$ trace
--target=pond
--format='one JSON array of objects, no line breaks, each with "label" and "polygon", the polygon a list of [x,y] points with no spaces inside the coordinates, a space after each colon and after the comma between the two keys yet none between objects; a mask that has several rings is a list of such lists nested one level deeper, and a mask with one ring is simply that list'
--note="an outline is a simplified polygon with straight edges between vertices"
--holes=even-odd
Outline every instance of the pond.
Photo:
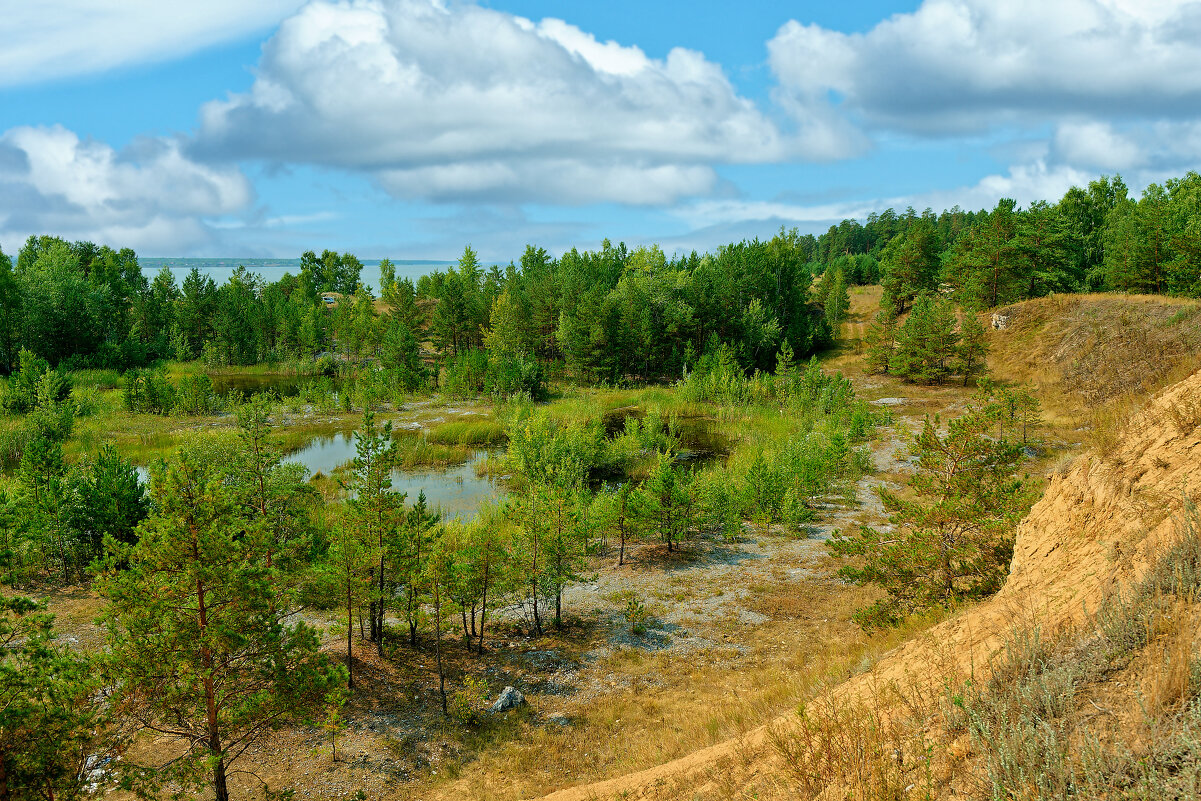
[{"label": "pond", "polygon": [[[501,497],[504,493],[492,479],[477,476],[475,468],[490,454],[487,450],[478,450],[463,464],[445,469],[395,469],[392,474],[392,491],[405,493],[411,505],[424,490],[428,507],[441,509],[447,518],[459,517],[469,519],[475,516],[484,503]],[[329,437],[318,437],[308,445],[284,457],[284,463],[299,464],[307,468],[310,476],[318,472],[328,475],[340,466],[352,460],[356,455],[354,435],[339,433]],[[135,466],[140,482],[149,485],[150,471],[144,466]]]},{"label": "pond", "polygon": [[213,386],[214,393],[219,396],[225,396],[233,392],[240,392],[247,396],[272,390],[281,398],[295,398],[304,386],[315,381],[332,382],[333,389],[337,389],[340,383],[338,379],[325,378],[318,376],[262,375],[230,375],[217,374],[209,376]]},{"label": "pond", "polygon": [[[722,458],[730,452],[732,444],[730,437],[720,431],[712,418],[696,416],[676,417],[676,430],[679,437],[679,447],[677,451],[677,461],[694,465],[699,465]],[[602,415],[602,422],[607,436],[611,438],[619,435],[625,428],[627,417],[645,418],[645,410],[635,406],[628,406],[608,411]]]},{"label": "pond", "polygon": [[[427,503],[431,508],[441,508],[447,517],[472,518],[484,502],[498,497],[504,493],[491,479],[477,476],[475,469],[488,455],[488,450],[481,449],[474,452],[465,464],[445,469],[423,469],[394,470],[392,474],[392,491],[406,493],[408,503],[415,502],[420,492],[425,491]],[[338,433],[328,437],[318,437],[305,447],[285,457],[284,462],[304,465],[312,475],[319,471],[329,476],[336,468],[356,458],[355,435]]]}]

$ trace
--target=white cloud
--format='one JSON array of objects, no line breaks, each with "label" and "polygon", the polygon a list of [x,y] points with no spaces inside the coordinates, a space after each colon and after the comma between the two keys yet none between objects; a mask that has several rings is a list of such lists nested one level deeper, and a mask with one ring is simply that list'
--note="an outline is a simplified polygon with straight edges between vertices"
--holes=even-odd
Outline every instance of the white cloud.
[{"label": "white cloud", "polygon": [[1130,137],[1115,130],[1110,124],[1099,121],[1066,122],[1058,127],[1054,139],[1055,149],[1060,158],[1069,163],[1093,166],[1105,170],[1121,170],[1141,166],[1146,160],[1141,146]]},{"label": "white cloud", "polygon": [[772,162],[793,156],[797,148],[750,101],[738,95],[720,68],[697,52],[676,48],[663,60],[648,58],[640,49],[603,41],[558,19],[533,21],[466,3],[445,5],[434,0],[352,0],[344,3],[313,2],[285,21],[266,45],[252,90],[204,106],[194,151],[205,157],[316,164],[365,171],[396,197],[447,200],[660,203],[710,191],[716,182],[713,164]]},{"label": "white cloud", "polygon": [[869,214],[890,208],[901,211],[911,206],[920,212],[929,207],[937,213],[956,206],[966,210],[992,209],[1001,197],[1014,198],[1021,207],[1041,199],[1054,203],[1072,186],[1086,186],[1094,175],[1064,166],[1051,167],[1041,160],[1028,164],[1011,167],[1007,173],[988,175],[974,185],[889,197],[809,205],[778,202],[733,200],[703,201],[678,207],[672,213],[696,229],[766,221],[816,231],[845,219],[865,219]]},{"label": "white cloud", "polygon": [[33,83],[74,75],[86,74],[131,64],[175,58],[207,46],[244,36],[271,26],[301,5],[301,0],[211,0],[183,3],[156,0],[28,0],[4,3],[0,21],[0,86]]},{"label": "white cloud", "polygon": [[187,250],[212,240],[212,228],[204,220],[245,210],[253,198],[252,188],[241,172],[233,168],[216,168],[197,164],[184,155],[178,141],[170,139],[141,139],[119,153],[103,142],[82,139],[62,126],[36,127],[21,126],[0,134],[0,239],[13,247],[32,234],[50,233],[72,239],[87,239],[146,252],[173,253]]},{"label": "white cloud", "polygon": [[921,135],[954,135],[998,130],[1008,126],[1032,128],[1063,123],[1056,140],[1060,154],[1079,165],[1108,167],[1140,163],[1131,141],[1102,126],[1109,121],[1195,119],[1201,106],[1201,3],[1160,0],[926,0],[915,12],[893,15],[865,33],[847,34],[790,20],[768,44],[771,66],[780,83],[776,100],[803,118],[826,119],[869,132],[898,131]]}]

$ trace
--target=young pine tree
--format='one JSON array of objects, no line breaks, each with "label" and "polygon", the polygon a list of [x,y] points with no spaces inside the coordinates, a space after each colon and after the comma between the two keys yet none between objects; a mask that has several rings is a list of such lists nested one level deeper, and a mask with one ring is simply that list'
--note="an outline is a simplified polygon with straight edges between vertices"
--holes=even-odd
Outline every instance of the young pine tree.
[{"label": "young pine tree", "polygon": [[1013,528],[1033,500],[1027,481],[1014,475],[1022,456],[1021,446],[991,437],[992,421],[983,411],[973,410],[949,423],[944,434],[939,431],[938,421],[928,419],[913,445],[919,467],[911,482],[911,499],[882,489],[877,490],[895,528],[887,533],[863,525],[854,533],[839,533],[827,543],[833,554],[854,560],[839,571],[844,578],[859,584],[874,584],[886,591],[888,597],[856,613],[856,620],[866,627],[892,625],[913,614],[937,606],[950,607],[960,600],[981,597],[996,591],[1003,583],[1013,551]]},{"label": "young pine tree", "polygon": [[391,492],[391,473],[396,463],[396,447],[389,421],[381,428],[376,428],[373,414],[368,410],[364,414],[363,427],[355,434],[356,454],[350,479],[345,485],[352,495],[347,502],[349,516],[366,548],[372,549],[379,561],[372,568],[373,597],[369,603],[370,638],[376,645],[382,657],[384,649],[384,623],[386,611],[393,594],[395,581],[388,556],[398,533],[403,516],[405,495]]},{"label": "young pine tree", "polygon": [[843,272],[840,268],[835,275],[824,303],[824,309],[826,320],[835,339],[840,339],[841,326],[849,314],[850,300]]},{"label": "young pine tree", "polygon": [[138,543],[122,546],[110,540],[110,555],[98,583],[101,594],[110,602],[105,614],[111,658],[120,668],[116,698],[143,727],[183,741],[185,755],[162,768],[145,765],[139,775],[151,781],[176,781],[189,788],[210,784],[217,801],[229,801],[227,770],[262,734],[322,709],[327,694],[347,678],[320,650],[316,632],[304,623],[289,624],[294,578],[272,565],[270,537],[241,514],[223,473],[185,452],[177,460],[155,475],[153,483],[155,513],[140,526]]},{"label": "young pine tree", "polygon": [[377,560],[374,550],[367,547],[355,529],[344,521],[338,521],[331,531],[329,547],[324,562],[324,572],[330,596],[344,609],[346,617],[346,641],[345,666],[347,678],[347,689],[354,690],[353,666],[354,616],[372,594],[371,571]]},{"label": "young pine tree", "polygon": [[45,613],[43,606],[27,598],[0,596],[0,799],[55,799],[69,801],[85,798],[88,779],[86,767],[88,757],[103,753],[108,726],[103,703],[98,693],[104,683],[91,660],[78,656],[55,642],[51,616]]},{"label": "young pine tree", "polygon": [[897,373],[910,381],[926,383],[941,383],[950,372],[951,366],[959,336],[955,329],[956,323],[953,307],[949,300],[922,294],[915,300],[912,310],[897,334],[898,347],[896,355]]},{"label": "young pine tree", "polygon": [[877,314],[873,323],[866,332],[866,358],[869,370],[874,373],[889,373],[891,368],[895,373],[897,336],[897,316],[892,303],[885,303]]},{"label": "young pine tree", "polygon": [[974,309],[968,308],[963,311],[963,318],[960,324],[960,341],[956,350],[956,358],[953,370],[962,375],[965,387],[973,379],[987,372],[986,357],[989,350],[984,335],[984,330],[978,315]]}]

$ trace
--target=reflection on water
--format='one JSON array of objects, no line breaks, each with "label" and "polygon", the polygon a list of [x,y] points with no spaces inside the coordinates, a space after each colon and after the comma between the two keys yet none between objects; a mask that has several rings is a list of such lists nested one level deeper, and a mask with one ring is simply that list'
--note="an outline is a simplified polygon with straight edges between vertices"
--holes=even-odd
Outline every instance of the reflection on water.
[{"label": "reflection on water", "polygon": [[[489,478],[476,476],[475,467],[489,455],[485,449],[474,452],[466,463],[444,470],[431,469],[395,470],[392,475],[393,491],[406,493],[408,503],[414,502],[423,490],[431,508],[440,508],[450,517],[472,518],[484,502],[503,495],[503,491]],[[676,456],[680,465],[698,467],[714,459],[720,459],[730,451],[730,438],[709,419],[693,417],[676,421],[681,444]],[[284,457],[285,462],[303,465],[311,475],[319,472],[328,475],[356,457],[355,436],[351,433],[337,433],[331,436],[315,438],[306,446]],[[625,416],[642,415],[635,406],[610,413],[614,419],[605,419],[606,428],[612,433],[622,430]],[[279,376],[263,381],[262,386],[280,390]],[[140,481],[149,484],[148,469],[138,466]],[[245,390],[246,383],[237,388]],[[298,382],[306,379],[287,379]]]},{"label": "reflection on water", "polygon": [[[392,491],[406,493],[408,503],[415,502],[420,492],[424,491],[428,506],[442,509],[447,517],[472,518],[485,501],[498,497],[501,493],[491,479],[477,476],[474,467],[487,457],[487,450],[479,450],[464,464],[444,470],[394,470],[392,474]],[[355,435],[338,433],[332,436],[316,438],[307,446],[285,457],[285,462],[305,465],[311,474],[319,471],[328,474],[356,457]]]},{"label": "reflection on water", "polygon": [[315,438],[306,446],[283,458],[283,462],[302,464],[313,474],[320,472],[328,475],[338,467],[355,458],[356,454],[354,434],[337,433],[332,436]]},{"label": "reflection on water", "polygon": [[224,396],[235,391],[240,392],[247,396],[268,391],[272,391],[281,398],[295,398],[305,385],[317,381],[331,382],[336,390],[340,382],[336,379],[324,378],[316,376],[247,375],[218,375],[210,375],[215,395]]},{"label": "reflection on water", "polygon": [[[474,468],[488,456],[487,450],[478,450],[464,464],[443,470],[394,470],[392,474],[392,491],[407,493],[407,503],[415,503],[420,492],[425,491],[427,503],[431,508],[440,508],[448,518],[460,517],[466,520],[475,516],[484,502],[499,498],[503,493],[491,479],[477,476]],[[307,446],[283,458],[284,463],[301,464],[307,468],[310,475],[320,472],[329,475],[338,467],[352,460],[356,456],[354,435],[339,433],[332,436],[316,438]],[[135,466],[140,482],[149,487],[150,475],[147,467]]]}]

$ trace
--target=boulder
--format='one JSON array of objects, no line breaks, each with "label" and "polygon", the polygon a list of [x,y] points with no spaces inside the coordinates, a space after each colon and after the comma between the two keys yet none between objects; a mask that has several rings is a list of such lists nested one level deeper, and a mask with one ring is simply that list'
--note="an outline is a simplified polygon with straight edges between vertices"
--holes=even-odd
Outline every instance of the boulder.
[{"label": "boulder", "polygon": [[525,704],[525,700],[521,692],[511,686],[506,686],[500,694],[495,702],[491,707],[489,711],[493,713],[498,713],[513,709]]}]

